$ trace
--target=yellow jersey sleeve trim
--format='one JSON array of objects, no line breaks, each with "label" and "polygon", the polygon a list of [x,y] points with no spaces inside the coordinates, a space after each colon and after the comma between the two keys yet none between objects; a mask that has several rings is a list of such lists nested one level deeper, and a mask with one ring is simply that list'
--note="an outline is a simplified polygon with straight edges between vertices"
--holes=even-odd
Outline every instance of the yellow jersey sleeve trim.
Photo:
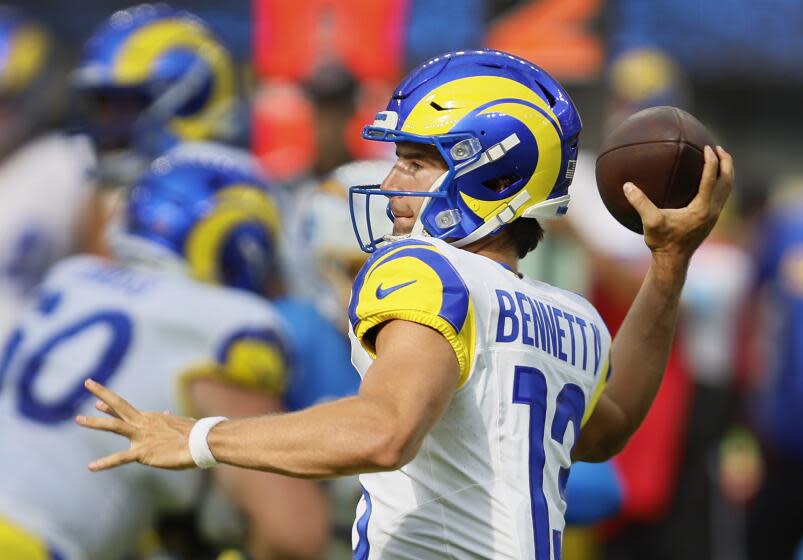
[{"label": "yellow jersey sleeve trim", "polygon": [[198,416],[189,394],[189,387],[192,381],[201,378],[213,379],[273,396],[279,396],[283,393],[287,380],[287,364],[279,350],[270,346],[249,340],[242,340],[234,343],[228,352],[226,364],[221,364],[213,360],[197,362],[178,375],[177,382],[177,397],[181,414],[193,417]]},{"label": "yellow jersey sleeve trim", "polygon": [[424,325],[434,329],[442,334],[450,344],[455,352],[458,362],[460,374],[457,386],[458,390],[468,379],[471,366],[470,350],[464,342],[461,336],[457,333],[449,322],[438,315],[411,309],[396,309],[378,313],[360,321],[355,330],[355,335],[363,347],[374,360],[376,358],[375,347],[364,337],[372,328],[394,319],[404,320]]},{"label": "yellow jersey sleeve trim", "polygon": [[597,384],[591,397],[581,422],[581,428],[584,426],[593,413],[600,398],[607,384],[610,368],[610,353],[600,374],[601,377]]},{"label": "yellow jersey sleeve trim", "polygon": [[273,394],[279,394],[283,392],[286,385],[287,362],[284,354],[281,349],[274,345],[257,340],[247,339],[242,339],[231,344],[226,354],[226,361],[222,364],[225,378],[234,383],[245,387],[263,391]]},{"label": "yellow jersey sleeve trim", "polygon": [[22,560],[49,560],[51,556],[47,546],[36,536],[0,517],[0,558]]}]

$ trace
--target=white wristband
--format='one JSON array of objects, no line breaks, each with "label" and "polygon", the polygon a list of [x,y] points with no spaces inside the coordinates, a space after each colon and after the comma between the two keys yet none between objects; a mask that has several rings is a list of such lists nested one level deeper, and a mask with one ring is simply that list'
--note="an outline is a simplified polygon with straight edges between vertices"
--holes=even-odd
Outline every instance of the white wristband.
[{"label": "white wristband", "polygon": [[209,431],[219,423],[229,419],[225,417],[219,416],[217,417],[208,417],[200,419],[193,425],[189,437],[189,450],[195,464],[200,468],[205,469],[213,467],[218,464],[208,445],[207,439]]}]

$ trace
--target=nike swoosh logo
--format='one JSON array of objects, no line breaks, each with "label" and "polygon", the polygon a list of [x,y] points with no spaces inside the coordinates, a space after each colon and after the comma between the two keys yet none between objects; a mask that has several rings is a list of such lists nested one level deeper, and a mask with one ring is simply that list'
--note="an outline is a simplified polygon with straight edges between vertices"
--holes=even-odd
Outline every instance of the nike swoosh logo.
[{"label": "nike swoosh logo", "polygon": [[381,282],[376,291],[376,295],[377,299],[383,299],[392,293],[400,289],[410,285],[416,282],[418,280],[412,280],[410,281],[386,288],[383,288]]}]

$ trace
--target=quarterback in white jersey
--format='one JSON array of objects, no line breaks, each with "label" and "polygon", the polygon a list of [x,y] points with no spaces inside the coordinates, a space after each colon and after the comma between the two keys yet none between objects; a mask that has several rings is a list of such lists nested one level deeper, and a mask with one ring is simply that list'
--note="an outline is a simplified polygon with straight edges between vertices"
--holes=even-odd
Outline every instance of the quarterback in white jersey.
[{"label": "quarterback in white jersey", "polygon": [[86,386],[105,403],[100,409],[112,417],[76,419],[83,426],[114,432],[131,440],[130,448],[91,462],[90,469],[99,471],[136,461],[154,467],[175,468],[222,463],[309,478],[361,473],[365,490],[353,529],[355,559],[560,559],[566,505],[562,492],[573,460],[598,461],[610,458],[640,425],[660,384],[677,315],[678,298],[690,256],[714,224],[732,184],[732,160],[725,151],[708,149],[699,194],[686,209],[659,210],[631,183],[622,187],[642,218],[654,260],[628,316],[613,343],[594,309],[580,298],[553,287],[523,279],[517,272],[519,260],[537,245],[543,233],[537,219],[566,213],[580,127],[579,116],[566,91],[544,71],[525,60],[497,51],[462,51],[433,58],[411,73],[395,91],[388,106],[363,133],[365,138],[396,143],[397,161],[381,186],[351,188],[351,195],[388,201],[394,235],[374,239],[370,224],[359,244],[373,254],[354,283],[349,313],[353,329],[355,364],[363,375],[359,394],[293,414],[222,421],[210,430],[209,422],[142,412],[99,383],[89,381]]},{"label": "quarterback in white jersey", "polygon": [[[178,149],[160,158],[133,188],[125,225],[112,236],[117,262],[90,256],[74,256],[53,267],[38,291],[38,298],[7,342],[0,365],[0,457],[6,458],[0,466],[0,557],[27,560],[52,557],[67,560],[120,558],[129,553],[160,512],[184,512],[200,503],[204,480],[200,473],[158,472],[135,467],[94,479],[82,465],[100,452],[112,452],[115,440],[77,428],[71,419],[93,409],[94,398],[82,388],[86,377],[101,379],[150,408],[187,414],[250,414],[277,411],[291,360],[281,318],[260,292],[277,231],[256,213],[272,204],[262,182],[236,161],[243,156],[228,147],[204,146]],[[273,558],[289,549],[303,557],[317,557],[326,533],[324,494],[311,482],[229,471],[215,478],[222,489],[246,517],[251,530],[247,547],[253,558]],[[278,543],[283,530],[271,520],[304,514],[304,520],[285,530],[292,545]],[[205,282],[199,282],[199,266],[206,272]],[[195,243],[193,251],[182,249]]]},{"label": "quarterback in white jersey", "polygon": [[363,376],[373,361],[360,356],[373,347],[369,334],[376,325],[395,319],[419,322],[440,331],[453,347],[460,366],[460,377],[451,404],[429,434],[415,458],[397,471],[360,475],[364,491],[353,538],[357,550],[372,551],[370,558],[524,558],[528,549],[554,547],[559,558],[568,474],[582,421],[590,415],[610,373],[609,359],[610,337],[600,317],[590,304],[576,294],[523,278],[494,260],[452,247],[443,241],[419,237],[389,245],[375,254],[355,282],[350,315],[358,343],[353,345],[354,362]]}]

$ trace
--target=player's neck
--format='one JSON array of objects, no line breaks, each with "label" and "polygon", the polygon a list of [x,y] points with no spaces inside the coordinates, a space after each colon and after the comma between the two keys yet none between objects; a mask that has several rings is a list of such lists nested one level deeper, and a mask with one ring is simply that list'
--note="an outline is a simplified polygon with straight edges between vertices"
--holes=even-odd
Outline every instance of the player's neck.
[{"label": "player's neck", "polygon": [[515,247],[513,247],[503,235],[496,237],[486,237],[466,246],[464,249],[470,252],[484,256],[505,266],[518,274],[519,259]]}]

